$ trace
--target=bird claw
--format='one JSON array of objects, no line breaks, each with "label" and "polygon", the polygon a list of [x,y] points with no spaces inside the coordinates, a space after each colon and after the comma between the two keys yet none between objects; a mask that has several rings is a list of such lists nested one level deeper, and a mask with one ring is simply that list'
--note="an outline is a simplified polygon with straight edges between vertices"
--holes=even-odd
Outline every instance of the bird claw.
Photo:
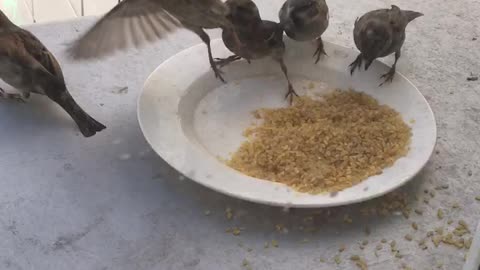
[{"label": "bird claw", "polygon": [[26,101],[21,95],[17,95],[19,96],[16,96],[12,98],[13,100],[18,102],[21,103],[26,103]]},{"label": "bird claw", "polygon": [[349,65],[350,71],[350,73],[352,76],[356,68],[358,68],[360,71],[361,66],[363,61],[362,62],[362,58],[360,55]]},{"label": "bird claw", "polygon": [[[231,63],[240,59],[241,59],[241,57],[234,55],[226,58],[214,58],[214,64],[220,68],[222,68],[227,65]],[[247,60],[250,64],[250,60],[247,59]]]},{"label": "bird claw", "polygon": [[322,55],[327,56],[328,56],[323,47],[324,46],[319,46],[316,50],[313,55],[313,57],[316,57],[315,63],[316,65],[319,61]]},{"label": "bird claw", "polygon": [[384,84],[388,82],[391,83],[393,80],[395,74],[395,70],[393,69],[388,72],[384,74],[379,78],[384,79],[384,83],[383,81],[379,86],[380,87],[384,85]]},{"label": "bird claw", "polygon": [[349,65],[350,71],[351,76],[352,76],[356,68],[357,68],[357,64],[355,62]]},{"label": "bird claw", "polygon": [[214,63],[218,68],[222,68],[230,63],[228,60],[229,59],[218,58],[213,59],[215,60]]},{"label": "bird claw", "polygon": [[294,96],[299,97],[299,96],[290,84],[288,90],[288,91],[285,96],[285,99],[289,99],[289,104],[292,105]]},{"label": "bird claw", "polygon": [[211,66],[212,69],[214,73],[216,78],[220,80],[224,83],[226,83],[226,82],[222,76],[222,74],[223,74],[225,73],[218,68],[216,63],[213,63]]},{"label": "bird claw", "polygon": [[26,101],[23,96],[24,95],[18,94],[6,93],[1,87],[0,90],[0,98],[3,98],[12,100],[16,101],[20,103],[26,103]]}]

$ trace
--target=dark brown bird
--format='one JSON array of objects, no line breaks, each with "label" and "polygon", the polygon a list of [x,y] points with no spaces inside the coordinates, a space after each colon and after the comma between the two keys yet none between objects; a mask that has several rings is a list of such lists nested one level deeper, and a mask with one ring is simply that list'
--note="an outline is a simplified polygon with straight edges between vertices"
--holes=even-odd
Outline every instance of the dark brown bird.
[{"label": "dark brown bird", "polygon": [[361,52],[356,59],[350,66],[351,75],[358,66],[359,70],[364,59],[365,61],[365,70],[367,70],[373,61],[377,58],[385,57],[395,52],[395,61],[389,72],[380,77],[386,79],[381,85],[394,79],[396,64],[401,55],[401,49],[405,39],[405,31],[407,24],[424,14],[408,10],[401,10],[398,6],[392,5],[390,9],[380,9],[368,12],[355,22],[354,33],[354,40],[357,47]]},{"label": "dark brown bird", "polygon": [[220,28],[224,29],[233,27],[231,23],[227,18],[229,14],[229,8],[219,0],[123,0],[97,22],[93,27],[77,40],[73,44],[69,50],[72,56],[77,59],[99,57],[109,54],[117,50],[121,50],[131,46],[139,47],[147,42],[152,42],[163,38],[169,33],[183,27],[197,34],[207,46],[209,60],[216,77],[224,81],[221,75],[221,71],[215,66],[210,46],[210,39],[204,29]]},{"label": "dark brown bird", "polygon": [[31,93],[35,93],[45,95],[59,105],[71,116],[78,126],[81,132],[85,137],[89,137],[106,128],[104,125],[98,122],[81,109],[67,90],[61,68],[55,58],[41,42],[31,33],[15,25],[0,10],[0,78],[7,83],[23,93],[21,94],[7,94],[2,90],[1,92],[3,97],[12,98],[19,100],[27,99]]},{"label": "dark brown bird", "polygon": [[[250,0],[227,0],[226,4],[230,9],[231,14],[230,17],[234,26],[234,31],[225,28],[222,33],[222,38],[225,45],[234,55],[224,59],[217,59],[217,62],[221,67],[244,57],[250,64],[250,60],[258,59],[266,57],[271,57],[279,63],[288,83],[288,91],[285,97],[290,97],[290,103],[293,99],[293,95],[298,96],[289,80],[287,68],[284,62],[283,58],[285,51],[285,45],[283,41],[283,28],[277,23],[261,19],[258,9],[254,2]],[[234,39],[235,33],[243,46],[238,46]]]},{"label": "dark brown bird", "polygon": [[280,23],[288,37],[297,41],[307,41],[316,40],[317,44],[317,49],[314,54],[316,58],[315,62],[317,64],[322,54],[326,55],[321,37],[329,25],[329,10],[325,0],[287,0],[280,9],[279,14]]}]

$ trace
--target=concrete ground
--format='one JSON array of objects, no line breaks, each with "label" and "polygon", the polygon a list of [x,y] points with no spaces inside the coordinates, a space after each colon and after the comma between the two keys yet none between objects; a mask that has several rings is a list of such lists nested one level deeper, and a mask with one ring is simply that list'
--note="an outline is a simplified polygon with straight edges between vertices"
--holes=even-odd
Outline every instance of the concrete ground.
[{"label": "concrete ground", "polygon": [[[63,67],[67,83],[77,101],[106,124],[109,129],[87,141],[77,135],[72,123],[59,109],[44,99],[33,97],[28,106],[5,103],[0,104],[0,235],[0,269],[143,270],[210,270],[214,269],[299,270],[359,269],[349,258],[354,254],[365,258],[369,270],[402,269],[430,270],[434,269],[453,270],[461,269],[467,251],[442,243],[437,247],[428,239],[428,249],[422,250],[417,243],[431,231],[440,226],[450,230],[462,219],[473,229],[480,219],[480,203],[474,199],[480,195],[480,81],[466,81],[471,74],[480,74],[480,0],[411,0],[407,1],[363,0],[351,1],[327,0],[331,10],[331,24],[323,39],[353,47],[352,33],[354,20],[366,11],[395,4],[405,9],[413,9],[426,14],[407,27],[407,39],[397,69],[414,83],[426,97],[435,113],[438,126],[438,141],[436,152],[422,173],[401,190],[410,195],[406,202],[409,208],[423,210],[422,215],[412,213],[407,221],[401,214],[366,218],[361,215],[362,208],[391,202],[385,199],[345,207],[329,209],[334,215],[330,221],[310,217],[319,214],[314,210],[296,210],[285,213],[282,209],[258,205],[230,198],[188,181],[178,181],[179,175],[151,151],[140,132],[136,118],[136,99],[147,76],[161,63],[179,51],[200,42],[197,36],[182,30],[166,40],[138,51],[131,51],[98,61],[77,63],[68,60],[64,52],[66,44],[91,25],[92,20],[69,22],[28,27],[56,54]],[[276,14],[282,2],[278,0],[257,0],[259,10],[266,19],[277,20]],[[376,247],[383,238],[396,241],[402,258],[393,256],[388,244],[375,254]],[[238,237],[224,232],[230,227],[245,227]],[[278,241],[279,248],[264,248],[265,242]],[[288,233],[278,233],[276,227],[279,223],[288,227]],[[225,218],[226,206],[233,210],[233,221]],[[128,162],[118,158],[126,153],[132,154]],[[346,214],[354,220],[352,224],[343,222]],[[120,94],[116,91],[126,86],[129,92]],[[444,213],[444,219],[436,216],[440,208]],[[436,186],[448,185],[448,189],[435,190]],[[425,189],[434,190],[434,196],[424,193]],[[411,234],[414,241],[405,240],[405,234]],[[412,229],[412,221],[418,225],[418,232]],[[368,239],[368,243],[363,250],[360,243]],[[368,226],[371,232],[367,237],[364,229]],[[337,251],[344,245],[346,249],[342,252]]]}]

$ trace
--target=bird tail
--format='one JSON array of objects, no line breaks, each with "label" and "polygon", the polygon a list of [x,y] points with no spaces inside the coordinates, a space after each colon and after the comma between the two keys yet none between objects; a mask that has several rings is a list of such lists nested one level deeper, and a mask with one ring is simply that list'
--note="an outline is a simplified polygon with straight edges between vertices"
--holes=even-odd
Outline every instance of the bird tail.
[{"label": "bird tail", "polygon": [[106,128],[106,126],[97,121],[89,115],[78,105],[70,94],[67,90],[66,90],[56,97],[48,96],[53,100],[65,110],[71,117],[75,122],[83,135],[86,137],[90,137],[101,131]]},{"label": "bird tail", "polygon": [[404,11],[403,11],[408,21],[409,22],[413,21],[415,19],[424,15],[424,14],[419,12],[408,10]]}]

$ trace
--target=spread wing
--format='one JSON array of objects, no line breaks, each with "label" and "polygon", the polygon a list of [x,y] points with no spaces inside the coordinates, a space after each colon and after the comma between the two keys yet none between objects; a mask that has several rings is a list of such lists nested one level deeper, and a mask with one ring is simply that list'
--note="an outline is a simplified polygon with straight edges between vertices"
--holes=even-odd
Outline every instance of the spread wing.
[{"label": "spread wing", "polygon": [[68,50],[71,56],[77,59],[84,58],[88,58],[104,56],[131,46],[139,47],[146,43],[161,39],[171,32],[182,26],[180,22],[165,9],[165,5],[169,0],[124,0],[116,6],[104,16],[91,28],[82,36],[72,44]]}]

